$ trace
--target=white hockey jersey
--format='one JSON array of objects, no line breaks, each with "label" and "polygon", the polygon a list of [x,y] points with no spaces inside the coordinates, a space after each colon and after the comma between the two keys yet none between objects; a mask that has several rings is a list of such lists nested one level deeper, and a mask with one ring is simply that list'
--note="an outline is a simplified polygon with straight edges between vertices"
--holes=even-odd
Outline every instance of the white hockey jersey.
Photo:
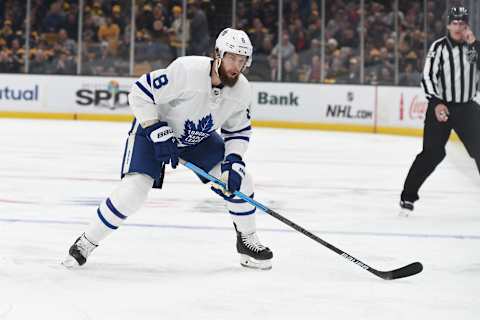
[{"label": "white hockey jersey", "polygon": [[133,84],[129,96],[130,106],[135,116],[140,123],[151,120],[165,121],[173,130],[178,141],[178,147],[192,146],[198,144],[216,130],[220,129],[225,142],[226,154],[235,153],[243,156],[247,148],[251,132],[250,110],[252,91],[248,81],[241,73],[236,84],[232,87],[212,88],[210,72],[213,60],[207,57],[193,56],[177,58],[165,69],[160,69],[144,74]]}]

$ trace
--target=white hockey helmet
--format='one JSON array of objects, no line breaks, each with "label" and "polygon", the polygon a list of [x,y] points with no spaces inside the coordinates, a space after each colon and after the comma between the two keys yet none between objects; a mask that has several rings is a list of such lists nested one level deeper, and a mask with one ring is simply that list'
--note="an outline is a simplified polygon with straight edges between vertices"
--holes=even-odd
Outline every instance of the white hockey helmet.
[{"label": "white hockey helmet", "polygon": [[252,56],[253,48],[250,40],[248,36],[244,31],[236,29],[230,28],[225,28],[219,35],[216,40],[215,47],[215,51],[219,58],[223,59],[224,55],[227,52],[247,56],[245,67],[250,67],[252,62]]}]

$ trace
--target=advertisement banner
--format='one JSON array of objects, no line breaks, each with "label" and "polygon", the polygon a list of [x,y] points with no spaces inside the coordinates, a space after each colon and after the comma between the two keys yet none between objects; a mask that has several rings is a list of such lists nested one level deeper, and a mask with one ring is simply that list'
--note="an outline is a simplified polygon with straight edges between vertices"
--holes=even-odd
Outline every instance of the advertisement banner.
[{"label": "advertisement banner", "polygon": [[94,77],[72,76],[8,75],[0,75],[0,110],[11,111],[50,112],[101,114],[130,114],[127,97],[134,78]]},{"label": "advertisement banner", "polygon": [[126,114],[131,114],[128,105],[128,94],[135,78],[91,77],[77,77],[72,88],[69,92],[68,100],[74,107],[74,111],[80,113],[103,113]]},{"label": "advertisement banner", "polygon": [[[135,78],[94,77],[84,76],[17,75],[0,75],[0,111],[21,111],[84,114],[123,115],[130,115],[127,99],[128,93]],[[373,127],[375,120],[375,87],[371,86],[328,85],[283,83],[252,82],[253,92],[252,119],[259,121],[282,121],[303,123],[338,124],[353,124]]]},{"label": "advertisement banner", "polygon": [[400,87],[382,86],[377,88],[378,118],[378,126],[383,127],[394,127],[419,129],[423,128],[423,124],[425,117],[428,102],[425,97],[425,93],[421,87]]},{"label": "advertisement banner", "polygon": [[44,100],[47,96],[40,78],[35,77],[29,78],[23,75],[14,75],[0,74],[0,110],[5,109],[26,111],[33,109],[40,109],[44,104]]},{"label": "advertisement banner", "polygon": [[[422,129],[427,105],[422,88],[410,87],[308,84],[295,83],[252,82],[253,95],[252,118],[259,125],[304,128],[317,128],[394,133],[406,134],[412,130]],[[23,75],[0,74],[0,115],[12,117],[31,114],[38,115],[61,115],[65,118],[72,119],[109,120],[127,120],[132,117],[127,100],[128,93],[135,78],[127,78],[79,76]]]},{"label": "advertisement banner", "polygon": [[330,85],[283,83],[252,82],[254,95],[252,109],[253,119],[261,121],[283,121],[300,122],[353,124],[374,126],[375,112],[375,87],[370,86]]}]

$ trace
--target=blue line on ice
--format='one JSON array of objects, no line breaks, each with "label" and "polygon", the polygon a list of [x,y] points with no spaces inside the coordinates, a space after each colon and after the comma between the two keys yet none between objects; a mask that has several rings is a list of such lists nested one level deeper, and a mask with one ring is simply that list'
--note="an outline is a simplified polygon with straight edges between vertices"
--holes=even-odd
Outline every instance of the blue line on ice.
[{"label": "blue line on ice", "polygon": [[[480,235],[431,234],[413,233],[391,233],[379,232],[345,231],[323,230],[310,230],[312,233],[323,234],[345,235],[356,236],[367,236],[390,237],[422,238],[458,239],[467,240],[480,240]],[[199,226],[177,225],[151,224],[133,223],[127,223],[121,226],[124,227],[158,228],[165,229],[177,229],[200,230],[231,230],[231,227]],[[9,223],[21,223],[44,224],[84,225],[88,225],[88,222],[79,221],[57,220],[24,219],[12,218],[0,218],[0,222]],[[258,228],[259,231],[270,232],[296,232],[298,231],[286,229]]]}]

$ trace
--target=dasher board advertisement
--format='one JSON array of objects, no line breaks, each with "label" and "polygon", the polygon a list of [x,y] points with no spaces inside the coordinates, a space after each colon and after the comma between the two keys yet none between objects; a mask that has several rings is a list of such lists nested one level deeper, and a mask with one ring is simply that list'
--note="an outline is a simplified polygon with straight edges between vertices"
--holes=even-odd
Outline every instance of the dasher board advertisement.
[{"label": "dasher board advertisement", "polygon": [[0,77],[0,110],[9,111],[50,112],[102,114],[130,114],[127,97],[134,78],[96,77],[72,76],[20,75],[2,75]]},{"label": "dasher board advertisement", "polygon": [[389,127],[412,128],[419,129],[423,128],[424,121],[428,103],[423,90],[421,87],[405,87],[379,86],[377,90],[378,104],[378,125],[381,127]]},{"label": "dasher board advertisement", "polygon": [[335,85],[282,83],[252,82],[253,98],[252,109],[253,119],[261,121],[282,121],[324,123],[335,123],[369,125],[373,126],[375,117],[375,87],[367,86]]}]

